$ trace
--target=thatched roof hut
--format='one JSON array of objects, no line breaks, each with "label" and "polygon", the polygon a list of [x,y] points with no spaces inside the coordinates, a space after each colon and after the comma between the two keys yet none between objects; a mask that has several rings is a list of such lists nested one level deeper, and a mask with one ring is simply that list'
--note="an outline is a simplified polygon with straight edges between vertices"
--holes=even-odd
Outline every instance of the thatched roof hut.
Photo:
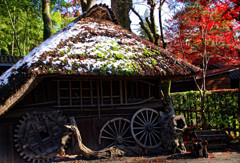
[{"label": "thatched roof hut", "polygon": [[39,46],[34,49],[21,60],[7,71],[0,77],[0,114],[2,114],[15,104],[34,84],[39,77],[59,75],[103,76],[111,76],[148,77],[159,78],[162,80],[169,80],[187,77],[196,73],[199,69],[194,66],[146,40],[141,38],[121,27],[117,22],[112,12],[104,6],[96,6],[82,16],[81,16],[50,38],[45,41]]}]

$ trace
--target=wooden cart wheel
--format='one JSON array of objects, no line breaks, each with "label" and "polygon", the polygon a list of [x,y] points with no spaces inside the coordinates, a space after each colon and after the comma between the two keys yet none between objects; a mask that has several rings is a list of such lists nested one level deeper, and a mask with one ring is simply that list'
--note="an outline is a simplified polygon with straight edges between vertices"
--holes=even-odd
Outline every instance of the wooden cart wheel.
[{"label": "wooden cart wheel", "polygon": [[17,126],[17,128],[14,135],[16,144],[15,146],[22,157],[28,161],[37,162],[42,162],[51,160],[56,157],[59,152],[62,145],[61,140],[63,136],[64,130],[64,125],[66,121],[64,116],[58,111],[51,111],[53,112],[41,113],[28,113],[23,116],[23,120],[20,120],[20,122]]},{"label": "wooden cart wheel", "polygon": [[132,146],[136,144],[133,138],[132,137],[130,130],[130,122],[128,119],[122,118],[116,118],[111,120],[106,123],[105,124],[100,131],[99,141],[99,145],[100,144],[104,143],[102,144],[106,145],[106,148],[116,145]]},{"label": "wooden cart wheel", "polygon": [[159,122],[158,123],[159,118],[159,114],[156,110],[149,108],[145,108],[138,110],[133,116],[131,120],[131,132],[133,137],[137,144],[138,144],[142,147],[147,149],[151,148],[155,148],[161,145],[162,142],[160,134],[161,134],[160,130],[161,128]]}]

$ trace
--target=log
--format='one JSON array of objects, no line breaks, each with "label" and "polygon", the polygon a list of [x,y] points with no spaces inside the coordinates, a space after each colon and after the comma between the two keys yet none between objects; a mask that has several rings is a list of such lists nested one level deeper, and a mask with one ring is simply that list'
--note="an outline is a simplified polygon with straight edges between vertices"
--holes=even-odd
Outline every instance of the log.
[{"label": "log", "polygon": [[93,158],[98,159],[116,157],[125,155],[126,152],[123,150],[117,147],[112,147],[104,149],[99,151],[95,151],[90,149],[83,144],[80,132],[78,128],[74,117],[70,117],[70,125],[65,125],[65,127],[71,130],[74,136],[73,136],[75,140],[72,142],[75,142],[75,148],[76,154],[78,154],[84,157],[89,158]]},{"label": "log", "polygon": [[207,140],[203,140],[203,141],[196,142],[192,145],[192,149],[191,153],[197,158],[202,157],[208,158],[208,152],[207,148],[208,142]]},{"label": "log", "polygon": [[186,152],[186,148],[185,148],[182,136],[182,134],[187,126],[183,115],[173,115],[172,113],[168,115],[167,114],[163,114],[161,115],[166,115],[161,117],[160,122],[162,126],[163,130],[162,129],[161,137],[163,141],[163,145],[164,149],[173,153],[184,153]]}]

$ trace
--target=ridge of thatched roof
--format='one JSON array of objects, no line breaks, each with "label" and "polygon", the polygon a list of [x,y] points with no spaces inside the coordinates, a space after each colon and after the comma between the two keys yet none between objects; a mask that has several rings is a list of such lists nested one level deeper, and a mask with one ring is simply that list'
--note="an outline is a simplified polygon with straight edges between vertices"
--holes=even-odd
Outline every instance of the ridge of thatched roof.
[{"label": "ridge of thatched roof", "polygon": [[[68,25],[59,32],[43,42],[43,43],[34,49],[21,60],[3,74],[0,78],[0,105],[4,105],[9,98],[16,94],[17,90],[24,86],[25,83],[30,79],[35,78],[41,75],[75,75],[106,76],[129,76],[154,77],[166,80],[181,78],[192,75],[200,70],[196,67],[161,48],[152,44],[148,41],[141,38],[123,28],[115,22],[114,14],[108,9],[104,10],[102,9],[107,6],[96,6],[84,15]],[[100,17],[96,17],[98,7],[100,8],[102,13],[107,12]],[[92,14],[94,18],[90,17]]]}]

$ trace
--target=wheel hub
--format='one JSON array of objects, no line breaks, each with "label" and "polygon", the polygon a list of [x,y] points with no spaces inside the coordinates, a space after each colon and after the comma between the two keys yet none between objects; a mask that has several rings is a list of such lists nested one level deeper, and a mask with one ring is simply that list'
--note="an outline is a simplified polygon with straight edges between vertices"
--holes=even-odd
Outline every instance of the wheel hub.
[{"label": "wheel hub", "polygon": [[153,126],[151,124],[147,124],[145,127],[145,129],[147,132],[151,132],[153,130]]},{"label": "wheel hub", "polygon": [[117,138],[117,142],[118,144],[122,144],[123,142],[122,136],[118,136]]}]

